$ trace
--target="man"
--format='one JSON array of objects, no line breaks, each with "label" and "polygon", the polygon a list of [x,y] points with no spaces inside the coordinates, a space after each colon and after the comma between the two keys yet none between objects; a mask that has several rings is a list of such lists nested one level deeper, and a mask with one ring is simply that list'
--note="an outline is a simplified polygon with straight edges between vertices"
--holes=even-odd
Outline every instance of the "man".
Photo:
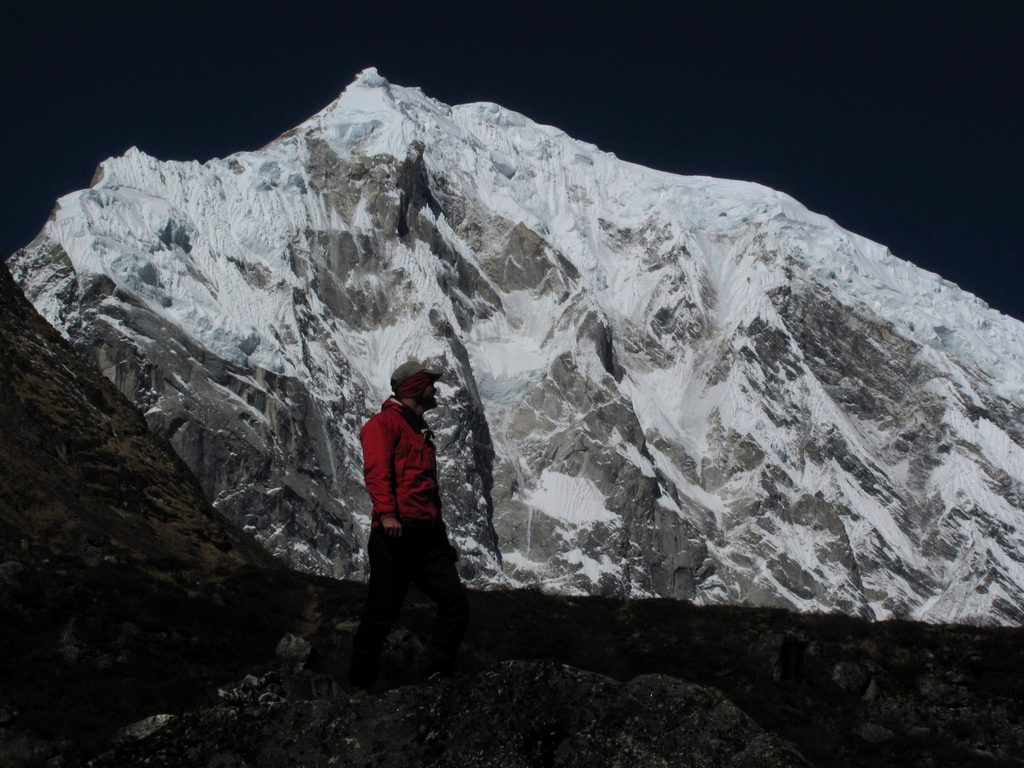
[{"label": "man", "polygon": [[430,667],[427,672],[451,676],[454,672],[455,658],[468,622],[468,599],[454,564],[458,554],[449,542],[442,517],[434,446],[423,413],[437,406],[434,384],[443,374],[412,359],[395,370],[391,379],[393,394],[361,430],[365,484],[372,503],[371,533],[368,544],[370,575],[368,597],[354,641],[349,680],[358,687],[370,688],[377,678],[379,656],[384,641],[399,613],[410,582],[414,583],[438,605],[430,647]]}]

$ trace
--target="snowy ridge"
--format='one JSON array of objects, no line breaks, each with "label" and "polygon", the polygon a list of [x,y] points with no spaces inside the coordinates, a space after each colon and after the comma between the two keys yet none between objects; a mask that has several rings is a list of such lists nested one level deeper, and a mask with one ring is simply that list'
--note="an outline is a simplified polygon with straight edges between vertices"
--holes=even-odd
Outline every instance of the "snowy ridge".
[{"label": "snowy ridge", "polygon": [[440,388],[450,407],[432,417],[442,449],[446,518],[466,556],[463,568],[477,583],[546,585],[559,591],[675,596],[698,601],[787,605],[802,610],[840,610],[868,617],[1018,623],[1024,618],[1024,325],[772,189],[745,182],[677,176],[636,166],[492,103],[447,107],[415,89],[391,85],[373,69],[363,72],[334,103],[266,147],[201,164],[158,161],[135,149],[104,162],[92,188],[64,196],[38,238],[12,260],[13,271],[33,302],[135,400],[196,471],[215,503],[300,567],[340,575],[360,575],[367,517],[356,432],[387,394],[387,374],[407,356],[443,359],[451,373]]}]

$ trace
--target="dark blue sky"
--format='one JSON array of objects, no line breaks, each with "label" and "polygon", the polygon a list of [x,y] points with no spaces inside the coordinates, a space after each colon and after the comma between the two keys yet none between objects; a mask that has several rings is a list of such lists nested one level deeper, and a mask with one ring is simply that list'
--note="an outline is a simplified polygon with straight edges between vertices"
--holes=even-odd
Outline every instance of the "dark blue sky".
[{"label": "dark blue sky", "polygon": [[847,228],[889,246],[895,254],[951,279],[1006,313],[1024,319],[1024,165],[1022,103],[1024,75],[1024,3],[856,2],[559,3],[555,2],[285,3],[183,2],[23,3],[8,11],[0,32],[4,165],[0,250],[7,256],[38,233],[57,196],[87,186],[97,163],[134,145],[161,159],[206,159],[260,146],[331,102],[359,70],[372,65],[395,84],[416,85],[447,104],[492,100],[628,160],[664,170],[756,181],[788,193]]}]

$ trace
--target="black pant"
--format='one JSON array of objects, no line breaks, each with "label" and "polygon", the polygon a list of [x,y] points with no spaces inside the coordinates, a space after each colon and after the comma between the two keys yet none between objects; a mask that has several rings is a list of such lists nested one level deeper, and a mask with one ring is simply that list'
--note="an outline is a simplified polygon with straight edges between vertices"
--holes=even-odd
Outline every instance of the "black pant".
[{"label": "black pant", "polygon": [[430,647],[430,672],[437,671],[449,676],[454,673],[455,658],[468,622],[468,599],[455,567],[454,551],[449,545],[443,524],[419,524],[415,521],[403,521],[402,535],[397,538],[389,537],[380,529],[372,530],[368,545],[370,568],[369,592],[354,642],[349,678],[355,684],[369,687],[377,678],[379,656],[385,639],[398,616],[411,581],[436,603],[437,607]]}]

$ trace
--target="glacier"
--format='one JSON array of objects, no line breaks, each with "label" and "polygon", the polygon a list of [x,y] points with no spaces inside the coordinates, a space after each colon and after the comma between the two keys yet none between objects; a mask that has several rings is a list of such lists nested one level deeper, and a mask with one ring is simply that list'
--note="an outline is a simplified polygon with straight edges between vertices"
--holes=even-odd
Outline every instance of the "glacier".
[{"label": "glacier", "polygon": [[369,503],[362,488],[358,428],[388,394],[388,375],[407,356],[442,361],[449,373],[438,387],[442,407],[429,416],[438,437],[445,515],[461,554],[462,575],[478,586],[535,586],[560,593],[674,597],[700,603],[767,605],[884,618],[1020,625],[1024,603],[1024,325],[777,191],[749,182],[674,175],[634,165],[493,103],[448,106],[367,69],[328,107],[259,150],[201,163],[160,161],[134,148],[101,164],[90,188],[62,196],[39,235],[9,261],[12,273],[39,311],[143,410],[152,429],[172,442],[216,507],[297,568],[339,577],[364,578]]}]

